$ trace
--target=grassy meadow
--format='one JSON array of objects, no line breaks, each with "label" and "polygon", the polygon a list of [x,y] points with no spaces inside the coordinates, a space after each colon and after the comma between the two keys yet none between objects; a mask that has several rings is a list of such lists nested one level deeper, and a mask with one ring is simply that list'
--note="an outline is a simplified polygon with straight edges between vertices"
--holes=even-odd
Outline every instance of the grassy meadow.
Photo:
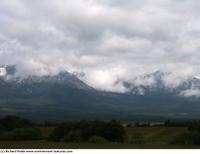
[{"label": "grassy meadow", "polygon": [[[188,131],[187,127],[168,127],[164,126],[154,127],[137,127],[131,126],[133,127],[125,127],[126,135],[127,133],[127,138],[125,142],[123,143],[85,143],[87,142],[81,143],[83,142],[79,143],[61,142],[63,141],[57,142],[51,142],[46,140],[28,141],[0,141],[0,148],[9,148],[13,149],[17,148],[21,149],[26,148],[45,148],[49,149],[53,148],[76,149],[126,149],[178,149],[186,148],[190,149],[200,148],[200,146],[196,145],[182,145],[172,144],[173,139],[180,135],[180,134],[184,133]],[[54,129],[54,127],[46,127],[42,126],[44,127],[39,127],[44,137],[47,137]]]}]

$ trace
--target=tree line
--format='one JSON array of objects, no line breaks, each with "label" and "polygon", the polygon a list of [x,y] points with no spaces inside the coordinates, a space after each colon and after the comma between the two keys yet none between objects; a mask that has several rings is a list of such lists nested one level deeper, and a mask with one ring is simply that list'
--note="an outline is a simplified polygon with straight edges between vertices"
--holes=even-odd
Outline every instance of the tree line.
[{"label": "tree line", "polygon": [[0,120],[0,140],[37,140],[46,139],[50,141],[61,142],[59,141],[70,142],[122,142],[124,141],[126,137],[126,133],[121,123],[115,120],[107,121],[94,120],[92,121],[87,120],[75,121],[67,121],[63,123],[55,123],[57,124],[49,123],[44,123],[43,126],[45,126],[49,125],[54,127],[54,129],[47,138],[44,138],[44,137],[40,130],[38,126],[41,126],[41,124],[37,124],[30,121],[29,120],[14,116],[8,116],[1,119]]},{"label": "tree line", "polygon": [[[15,116],[7,116],[0,119],[0,141],[14,141],[37,140],[45,140],[57,142],[80,142],[103,143],[112,142],[119,143],[126,142],[129,134],[126,134],[125,127],[119,121],[113,120],[108,121],[96,120],[88,120],[68,121],[61,123],[53,123],[47,122],[40,124],[32,122],[29,120]],[[186,127],[187,131],[176,137],[170,142],[173,144],[183,144],[196,145],[200,145],[200,121],[180,122],[174,122],[169,120],[164,123],[161,127]],[[137,141],[137,144],[143,143],[144,137],[143,139],[143,134],[138,134],[136,137],[135,135],[133,141]],[[53,128],[53,129],[48,136],[45,136],[43,132],[41,132],[41,127]],[[134,126],[126,125],[126,127],[152,127],[149,125],[142,125],[138,124]]]}]

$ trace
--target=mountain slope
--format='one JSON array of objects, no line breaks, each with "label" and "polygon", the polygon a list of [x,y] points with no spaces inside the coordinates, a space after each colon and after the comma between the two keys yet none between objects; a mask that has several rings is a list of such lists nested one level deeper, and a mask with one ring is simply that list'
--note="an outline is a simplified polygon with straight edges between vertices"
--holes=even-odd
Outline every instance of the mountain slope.
[{"label": "mountain slope", "polygon": [[[158,90],[152,90],[152,88],[142,86],[146,90],[144,95],[140,95],[134,94],[131,92],[124,94],[100,91],[90,87],[75,76],[67,72],[63,72],[53,76],[44,76],[42,77],[30,76],[24,79],[14,78],[7,81],[6,76],[0,78],[0,116],[8,115],[12,114],[21,116],[28,117],[34,120],[46,121],[72,119],[109,119],[113,118],[117,119],[133,121],[144,120],[153,120],[174,119],[198,119],[200,112],[200,104],[199,99],[189,99],[184,97],[180,97],[176,92],[167,90],[162,86],[154,88]],[[131,86],[132,90],[133,89],[138,87]]]}]

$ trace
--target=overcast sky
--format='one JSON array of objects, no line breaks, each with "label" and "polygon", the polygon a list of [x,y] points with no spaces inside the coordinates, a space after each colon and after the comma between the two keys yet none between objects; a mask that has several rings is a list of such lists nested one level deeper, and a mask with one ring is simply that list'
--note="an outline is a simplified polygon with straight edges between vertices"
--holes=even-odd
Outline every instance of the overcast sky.
[{"label": "overcast sky", "polygon": [[66,70],[70,72],[85,72],[85,77],[81,78],[92,86],[97,88],[116,91],[125,91],[123,86],[115,83],[120,80],[132,81],[138,75],[151,73],[160,70],[166,72],[172,72],[173,75],[166,77],[166,83],[175,86],[188,77],[193,76],[200,76],[200,0],[31,0],[1,0],[0,5],[0,65],[5,64],[16,64],[20,74],[26,75],[33,74],[42,75],[51,74],[55,74],[62,70]]}]

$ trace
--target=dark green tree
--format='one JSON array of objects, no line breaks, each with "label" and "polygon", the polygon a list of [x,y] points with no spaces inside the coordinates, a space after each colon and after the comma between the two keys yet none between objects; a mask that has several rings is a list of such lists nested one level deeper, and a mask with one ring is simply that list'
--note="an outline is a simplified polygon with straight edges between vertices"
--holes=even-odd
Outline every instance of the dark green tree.
[{"label": "dark green tree", "polygon": [[31,127],[33,126],[33,122],[32,124],[29,120],[25,119],[15,116],[7,116],[1,119],[0,120],[0,126],[6,129],[7,130],[12,130],[18,128],[22,128]]},{"label": "dark green tree", "polygon": [[51,135],[50,133],[49,140],[54,141],[59,141],[63,139],[64,137],[68,136],[70,132],[75,131],[75,132],[79,132],[79,136],[81,141],[86,141],[93,136],[98,136],[103,138],[109,141],[114,142],[122,142],[125,140],[126,134],[124,129],[122,125],[118,122],[114,120],[110,121],[69,121],[62,124],[55,128],[55,129]]}]

